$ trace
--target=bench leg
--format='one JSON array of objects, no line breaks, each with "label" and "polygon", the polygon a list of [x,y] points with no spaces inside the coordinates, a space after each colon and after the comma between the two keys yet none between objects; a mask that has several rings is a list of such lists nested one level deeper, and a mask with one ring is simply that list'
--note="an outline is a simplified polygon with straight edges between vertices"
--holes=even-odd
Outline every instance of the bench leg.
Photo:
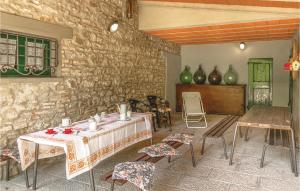
[{"label": "bench leg", "polygon": [[265,155],[266,150],[269,144],[265,144],[263,148],[261,160],[260,164],[260,168],[263,168],[264,163]]},{"label": "bench leg", "polygon": [[202,147],[201,151],[201,155],[203,155],[204,154],[205,142],[206,137],[203,137]]},{"label": "bench leg", "polygon": [[171,156],[168,156],[168,163],[172,162],[171,161]]},{"label": "bench leg", "polygon": [[111,189],[111,191],[114,191],[114,188],[115,180],[112,180]]},{"label": "bench leg", "polygon": [[194,154],[193,144],[191,143],[190,142],[190,146],[192,161],[193,167],[195,167],[196,166]]},{"label": "bench leg", "polygon": [[224,155],[226,159],[228,159],[227,150],[226,144],[226,140],[225,140],[224,136],[220,137],[222,138],[222,140],[224,148]]},{"label": "bench leg", "polygon": [[6,165],[6,181],[9,181],[10,175],[9,171],[10,169],[10,158],[8,158]]}]

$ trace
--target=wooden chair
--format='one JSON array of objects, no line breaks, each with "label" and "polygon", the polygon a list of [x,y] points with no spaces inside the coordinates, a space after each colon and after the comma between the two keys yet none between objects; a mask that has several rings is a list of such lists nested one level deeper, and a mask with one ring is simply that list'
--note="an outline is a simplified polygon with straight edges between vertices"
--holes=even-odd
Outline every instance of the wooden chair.
[{"label": "wooden chair", "polygon": [[152,113],[152,117],[153,129],[155,133],[157,131],[155,121],[156,117],[156,113],[155,112],[151,112],[151,109],[149,109],[149,105],[146,104],[142,101],[132,98],[128,100],[130,107],[132,112],[139,112],[143,113],[149,111]]},{"label": "wooden chair", "polygon": [[226,141],[223,135],[224,135],[225,131],[231,127],[239,118],[239,116],[233,116],[231,115],[226,117],[219,122],[203,134],[202,138],[203,138],[202,148],[201,153],[202,156],[204,152],[205,142],[206,138],[221,138],[223,143],[224,149],[224,155],[226,159],[228,159],[226,143]]},{"label": "wooden chair", "polygon": [[[20,157],[19,152],[17,146],[15,146],[11,149],[8,148],[4,149],[0,149],[0,161],[2,162],[6,161],[6,181],[9,181],[10,177],[10,172],[9,174],[10,169],[10,165],[11,161],[12,160],[20,164]],[[28,188],[30,187],[28,179],[28,174],[26,169],[24,172],[26,187]]]},{"label": "wooden chair", "polygon": [[171,115],[171,111],[172,111],[170,107],[170,105],[168,101],[160,98],[160,104],[158,106],[158,110],[160,114],[160,121],[162,121],[164,123],[165,127],[165,129],[168,125],[171,132],[172,130],[172,126]]},{"label": "wooden chair", "polygon": [[126,162],[116,165],[112,174],[112,178],[111,191],[115,190],[114,189],[114,185],[116,180],[125,180],[130,182],[136,186],[141,190],[144,191],[148,191],[150,190],[152,185],[155,167],[153,163],[149,162],[141,161],[137,162]]}]

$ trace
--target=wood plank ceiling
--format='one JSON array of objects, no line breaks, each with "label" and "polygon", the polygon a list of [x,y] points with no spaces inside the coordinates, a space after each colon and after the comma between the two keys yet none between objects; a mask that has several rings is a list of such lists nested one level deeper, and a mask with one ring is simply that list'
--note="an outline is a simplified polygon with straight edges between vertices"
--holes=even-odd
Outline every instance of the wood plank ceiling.
[{"label": "wood plank ceiling", "polygon": [[[150,30],[145,32],[163,39],[179,44],[210,44],[231,42],[252,41],[270,40],[291,39],[299,28],[300,24],[300,18],[289,18],[287,19],[258,21],[243,23],[223,24],[207,26],[201,26],[182,28]],[[150,0],[153,1],[174,2],[195,3],[214,4],[235,5],[269,7],[291,8],[298,9],[300,8],[300,2],[280,1],[272,1],[250,0]]]}]

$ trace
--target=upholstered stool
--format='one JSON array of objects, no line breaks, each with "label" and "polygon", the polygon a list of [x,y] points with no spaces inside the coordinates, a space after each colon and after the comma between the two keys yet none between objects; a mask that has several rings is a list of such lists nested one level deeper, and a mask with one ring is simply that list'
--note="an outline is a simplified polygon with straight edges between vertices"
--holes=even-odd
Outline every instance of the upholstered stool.
[{"label": "upholstered stool", "polygon": [[112,180],[111,191],[115,190],[114,189],[114,184],[116,180],[125,180],[130,182],[139,188],[143,191],[148,191],[152,188],[151,187],[153,180],[153,178],[155,167],[153,163],[143,161],[139,161],[137,162],[127,162],[121,163],[115,166],[112,176]]},{"label": "upholstered stool", "polygon": [[[17,147],[16,146],[11,149],[5,148],[7,149],[0,149],[0,161],[2,162],[6,161],[6,181],[9,181],[10,175],[9,176],[10,164],[11,160],[13,160],[20,164],[20,157],[19,152]],[[29,188],[29,184],[27,170],[24,171],[25,177],[25,179],[26,187]]]},{"label": "upholstered stool", "polygon": [[174,149],[174,148],[165,143],[160,143],[153,145],[146,147],[145,147],[138,151],[138,153],[144,153],[150,156],[151,157],[160,157],[165,156],[169,157],[180,154]]},{"label": "upholstered stool", "polygon": [[191,153],[192,159],[192,163],[195,168],[196,165],[194,155],[194,151],[192,142],[193,136],[193,134],[183,133],[178,133],[170,135],[161,141],[166,142],[179,142],[190,146]]}]

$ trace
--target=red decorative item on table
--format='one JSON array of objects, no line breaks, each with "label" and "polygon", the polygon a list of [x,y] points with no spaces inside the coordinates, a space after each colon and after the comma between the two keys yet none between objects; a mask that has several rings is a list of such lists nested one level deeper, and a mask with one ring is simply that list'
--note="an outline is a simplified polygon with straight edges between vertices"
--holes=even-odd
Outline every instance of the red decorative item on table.
[{"label": "red decorative item on table", "polygon": [[51,128],[48,128],[46,132],[48,134],[56,134],[57,132],[53,130],[55,129]]},{"label": "red decorative item on table", "polygon": [[71,128],[65,128],[63,132],[65,134],[69,134],[73,133],[73,129]]}]

